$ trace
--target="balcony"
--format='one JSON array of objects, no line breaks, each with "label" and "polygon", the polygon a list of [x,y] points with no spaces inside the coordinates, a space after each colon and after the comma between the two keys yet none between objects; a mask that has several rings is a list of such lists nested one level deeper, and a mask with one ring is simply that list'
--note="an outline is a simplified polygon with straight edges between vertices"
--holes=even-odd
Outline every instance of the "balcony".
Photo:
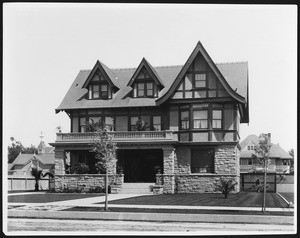
[{"label": "balcony", "polygon": [[[172,131],[166,131],[127,131],[113,132],[109,132],[113,137],[115,142],[117,143],[121,143],[138,142],[138,143],[149,142],[176,142]],[[86,132],[82,133],[57,133],[57,135],[55,143],[91,143],[96,137],[96,133],[94,132]]]},{"label": "balcony", "polygon": [[[270,173],[290,173],[290,166],[288,165],[269,165],[268,168],[267,172]],[[250,172],[259,171],[263,172],[264,170],[263,166],[257,165],[240,165],[240,172],[242,173],[246,173]]]}]

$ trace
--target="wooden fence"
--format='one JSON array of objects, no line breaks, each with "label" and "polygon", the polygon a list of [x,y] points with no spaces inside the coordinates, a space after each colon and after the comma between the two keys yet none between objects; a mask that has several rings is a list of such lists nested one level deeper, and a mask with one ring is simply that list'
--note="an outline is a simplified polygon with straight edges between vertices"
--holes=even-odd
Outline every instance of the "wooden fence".
[{"label": "wooden fence", "polygon": [[[34,178],[20,177],[9,177],[8,180],[8,191],[23,191],[34,190],[35,188],[35,180]],[[39,190],[49,190],[52,188],[54,188],[54,179],[42,179],[40,180],[39,181]]]}]

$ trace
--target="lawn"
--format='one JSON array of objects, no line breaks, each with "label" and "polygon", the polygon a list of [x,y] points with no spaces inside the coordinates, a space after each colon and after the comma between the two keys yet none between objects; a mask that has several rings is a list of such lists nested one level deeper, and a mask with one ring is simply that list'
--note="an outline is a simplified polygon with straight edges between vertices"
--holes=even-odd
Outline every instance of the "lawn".
[{"label": "lawn", "polygon": [[294,203],[294,193],[281,193],[280,191],[280,195],[281,195],[288,201]]},{"label": "lawn", "polygon": [[36,194],[16,195],[12,195],[8,196],[8,202],[11,203],[44,203],[62,201],[72,200],[77,199],[88,198],[92,197],[103,196],[103,194],[83,194],[77,193],[71,194],[73,193],[68,194],[52,193],[46,193],[44,194]]},{"label": "lawn", "polygon": [[[121,204],[144,205],[170,205],[193,206],[219,206],[248,207],[261,207],[263,197],[263,193],[249,192],[241,192],[237,194],[229,194],[227,199],[221,194],[210,194],[206,193],[202,194],[167,194],[147,196],[143,196],[124,199],[115,200],[110,202],[110,204]],[[277,207],[286,208],[287,206],[286,202],[278,195],[275,193],[267,193],[266,206],[269,207]]]}]

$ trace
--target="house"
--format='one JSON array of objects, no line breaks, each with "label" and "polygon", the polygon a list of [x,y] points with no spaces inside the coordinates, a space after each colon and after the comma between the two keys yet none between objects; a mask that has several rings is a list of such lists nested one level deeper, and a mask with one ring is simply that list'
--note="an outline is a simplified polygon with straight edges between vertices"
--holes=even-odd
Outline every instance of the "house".
[{"label": "house", "polygon": [[46,146],[45,142],[41,140],[41,141],[37,148],[38,150],[38,154],[19,154],[12,164],[9,164],[8,170],[8,174],[12,176],[27,177],[32,177],[31,174],[31,168],[37,168],[38,170],[42,170],[45,172],[53,172],[54,168],[54,147]]},{"label": "house", "polygon": [[[117,167],[122,167],[120,186],[130,183],[151,183],[162,186],[163,193],[190,193],[215,192],[215,186],[221,178],[230,179],[239,182],[239,123],[249,123],[248,94],[248,62],[243,62],[215,64],[199,41],[183,65],[153,67],[144,57],[136,68],[126,68],[112,69],[98,60],[92,70],[80,70],[78,74],[55,113],[63,111],[70,117],[70,133],[57,133],[56,141],[50,144],[55,147],[55,186],[58,191],[65,186],[75,186],[80,183],[86,188],[103,185],[104,177],[96,172],[94,155],[90,151],[90,144],[96,133],[86,131],[85,122],[103,122],[110,125],[109,129],[117,145]],[[89,166],[89,176],[83,176],[66,173],[66,166],[75,166],[79,163],[84,163]],[[136,122],[140,119],[149,127],[144,131],[138,131]],[[66,161],[66,153],[70,153],[70,165]],[[240,189],[236,186],[236,193]],[[161,171],[155,169],[159,167]]]},{"label": "house", "polygon": [[[241,149],[240,156],[240,172],[243,173],[253,172],[258,171],[262,171],[263,169],[262,165],[258,164],[258,163],[252,156],[252,154],[255,154],[255,148],[259,142],[259,137],[255,135],[248,135],[240,144]],[[291,166],[293,161],[293,157],[291,156],[285,151],[281,148],[279,144],[271,143],[270,152],[269,153],[270,163],[268,166],[268,172],[285,173],[290,173]],[[269,137],[271,142],[271,133],[267,133]]]}]

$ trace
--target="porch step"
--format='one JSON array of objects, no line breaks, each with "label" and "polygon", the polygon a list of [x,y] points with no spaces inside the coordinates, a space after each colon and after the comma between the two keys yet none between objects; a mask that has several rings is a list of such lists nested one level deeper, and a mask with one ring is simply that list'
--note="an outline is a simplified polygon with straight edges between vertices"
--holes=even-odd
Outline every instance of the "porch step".
[{"label": "porch step", "polygon": [[122,187],[119,193],[122,194],[152,194],[151,189],[150,191],[150,186],[155,185],[155,183],[124,183],[123,182]]}]

